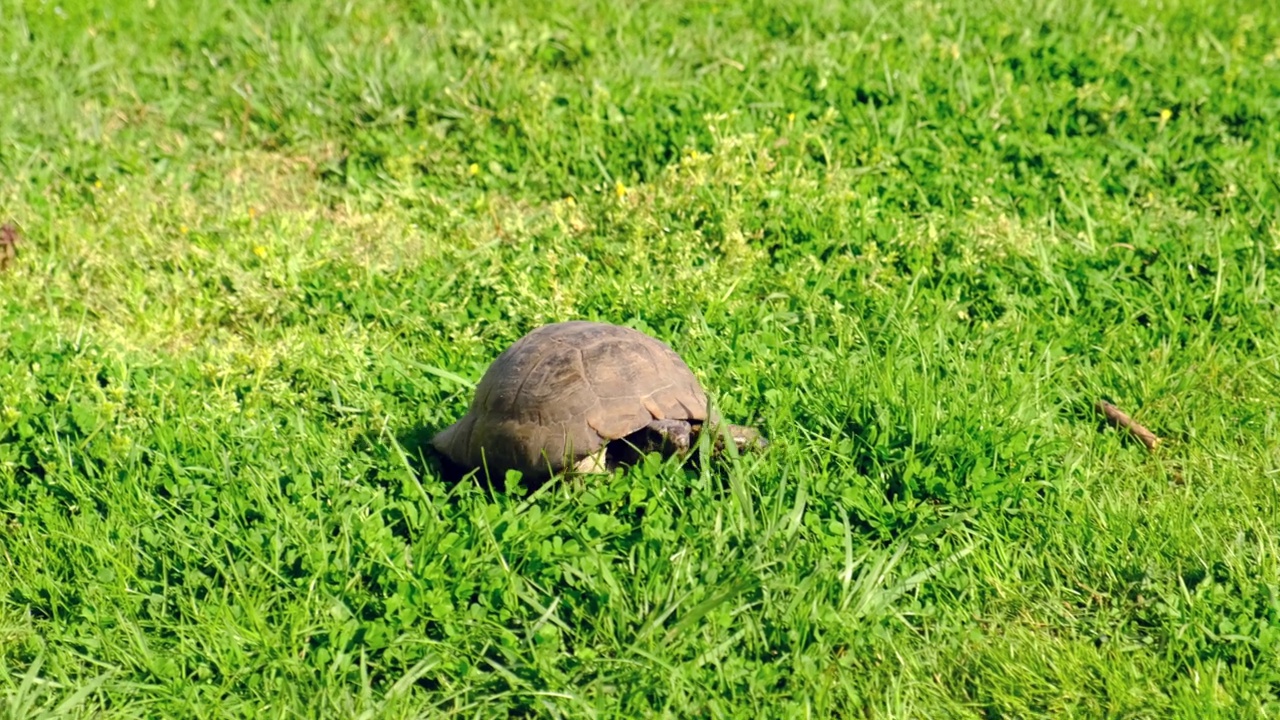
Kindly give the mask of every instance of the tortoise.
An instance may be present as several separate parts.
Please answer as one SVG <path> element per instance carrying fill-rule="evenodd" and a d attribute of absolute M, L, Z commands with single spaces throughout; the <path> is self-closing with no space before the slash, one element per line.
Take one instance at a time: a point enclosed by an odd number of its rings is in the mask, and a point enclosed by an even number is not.
<path fill-rule="evenodd" d="M 754 428 L 723 423 L 719 414 L 709 409 L 708 397 L 688 365 L 666 344 L 637 330 L 612 324 L 586 321 L 568 321 L 541 326 L 525 335 L 500 354 L 481 378 L 467 413 L 460 420 L 432 437 L 431 446 L 460 470 L 484 469 L 491 478 L 503 478 L 507 470 L 519 470 L 523 479 L 533 483 L 563 472 L 606 473 L 655 451 L 667 456 L 688 456 L 703 428 L 723 428 L 738 450 L 767 447 L 767 440 Z M 723 441 L 715 442 L 714 451 L 723 450 Z"/>

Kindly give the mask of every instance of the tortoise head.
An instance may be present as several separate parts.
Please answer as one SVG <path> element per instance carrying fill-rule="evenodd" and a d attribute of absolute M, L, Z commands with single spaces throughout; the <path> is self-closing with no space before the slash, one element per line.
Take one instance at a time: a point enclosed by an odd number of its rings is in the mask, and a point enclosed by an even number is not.
<path fill-rule="evenodd" d="M 736 449 L 739 453 L 763 450 L 769 446 L 769 442 L 760 431 L 752 427 L 730 424 L 726 424 L 723 428 L 723 432 L 727 434 L 734 444 Z M 723 452 L 724 448 L 724 434 L 717 430 L 713 436 L 713 450 L 718 453 Z"/>

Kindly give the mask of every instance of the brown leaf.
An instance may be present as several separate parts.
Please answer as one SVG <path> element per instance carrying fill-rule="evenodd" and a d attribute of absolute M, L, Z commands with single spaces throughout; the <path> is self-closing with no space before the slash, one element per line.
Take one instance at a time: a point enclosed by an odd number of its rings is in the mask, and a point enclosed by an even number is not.
<path fill-rule="evenodd" d="M 6 269 L 12 260 L 16 259 L 17 247 L 20 243 L 21 238 L 21 234 L 17 226 L 14 223 L 11 222 L 0 225 L 0 270 Z"/>

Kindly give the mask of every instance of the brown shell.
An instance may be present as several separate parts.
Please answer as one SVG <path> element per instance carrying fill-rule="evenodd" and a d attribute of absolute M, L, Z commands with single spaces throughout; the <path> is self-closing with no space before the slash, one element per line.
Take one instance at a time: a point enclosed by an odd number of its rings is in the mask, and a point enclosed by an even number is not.
<path fill-rule="evenodd" d="M 483 467 L 500 477 L 506 469 L 519 469 L 525 477 L 543 477 L 550 470 L 558 471 L 597 451 L 605 443 L 628 436 L 657 419 L 707 420 L 708 399 L 693 372 L 669 346 L 634 329 L 596 322 L 572 321 L 543 326 L 525 335 L 497 357 L 481 379 L 467 415 L 432 438 L 432 445 L 456 464 L 469 468 Z"/>

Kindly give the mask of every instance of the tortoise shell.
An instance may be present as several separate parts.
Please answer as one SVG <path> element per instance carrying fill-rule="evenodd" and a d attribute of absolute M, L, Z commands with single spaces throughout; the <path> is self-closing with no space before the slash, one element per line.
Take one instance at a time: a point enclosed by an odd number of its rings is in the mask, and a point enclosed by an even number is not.
<path fill-rule="evenodd" d="M 432 438 L 433 447 L 454 463 L 465 468 L 483 468 L 499 478 L 508 469 L 519 470 L 525 478 L 539 478 L 573 467 L 577 462 L 598 452 L 605 445 L 643 430 L 655 420 L 673 419 L 702 424 L 708 420 L 708 400 L 702 386 L 685 362 L 666 344 L 637 330 L 604 323 L 573 321 L 545 325 L 525 335 L 498 356 L 480 380 L 467 415 Z"/>

